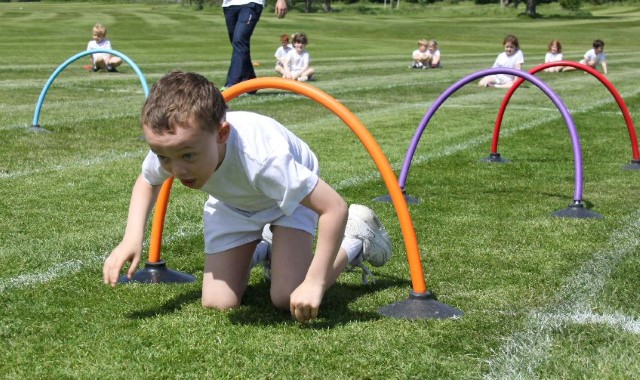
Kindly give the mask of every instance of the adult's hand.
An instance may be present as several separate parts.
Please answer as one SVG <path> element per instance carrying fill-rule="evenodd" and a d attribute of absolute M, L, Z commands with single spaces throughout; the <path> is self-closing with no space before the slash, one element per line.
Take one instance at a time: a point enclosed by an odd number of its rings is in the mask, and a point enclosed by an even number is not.
<path fill-rule="evenodd" d="M 278 18 L 283 18 L 286 16 L 288 8 L 286 0 L 277 0 L 276 2 L 275 9 L 275 13 Z"/>

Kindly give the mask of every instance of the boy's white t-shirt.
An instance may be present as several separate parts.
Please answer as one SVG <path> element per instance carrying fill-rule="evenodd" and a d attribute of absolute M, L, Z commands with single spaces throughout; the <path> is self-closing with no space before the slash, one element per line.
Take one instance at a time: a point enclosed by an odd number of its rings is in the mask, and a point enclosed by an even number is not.
<path fill-rule="evenodd" d="M 309 53 L 304 49 L 301 55 L 297 53 L 296 49 L 291 49 L 287 54 L 287 60 L 289 69 L 292 73 L 296 73 L 301 71 L 307 67 L 311 61 Z"/>
<path fill-rule="evenodd" d="M 545 56 L 545 63 L 556 62 L 563 60 L 563 53 L 560 52 L 556 53 L 547 52 Z"/>
<path fill-rule="evenodd" d="M 424 52 L 419 49 L 417 49 L 413 51 L 412 56 L 413 59 L 416 60 L 426 59 L 428 55 L 428 51 L 425 50 Z"/>
<path fill-rule="evenodd" d="M 515 53 L 509 56 L 504 52 L 500 53 L 497 57 L 492 67 L 495 68 L 503 68 L 516 69 L 518 64 L 524 64 L 524 55 L 519 48 Z M 496 79 L 498 84 L 502 84 L 510 82 L 516 78 L 512 75 L 504 74 L 497 74 Z"/>
<path fill-rule="evenodd" d="M 316 186 L 319 178 L 319 166 L 317 158 L 308 145 L 275 120 L 265 116 L 250 112 L 228 112 L 226 119 L 231 125 L 231 132 L 226 144 L 226 150 L 223 162 L 201 189 L 212 197 L 241 212 L 249 214 L 278 207 L 286 215 L 293 213 L 300 203 Z M 156 154 L 150 151 L 142 164 L 142 176 L 151 185 L 159 185 L 172 175 L 162 168 Z"/>
<path fill-rule="evenodd" d="M 581 62 L 582 63 L 590 61 L 595 61 L 595 64 L 599 64 L 602 62 L 606 62 L 607 60 L 604 51 L 599 54 L 596 54 L 595 49 L 591 49 L 585 53 L 584 58 Z"/>
<path fill-rule="evenodd" d="M 285 58 L 289 51 L 291 51 L 293 48 L 291 44 L 288 44 L 286 47 L 280 46 L 276 51 L 274 55 L 276 58 L 276 64 L 280 64 L 280 60 L 284 58 Z"/>
<path fill-rule="evenodd" d="M 105 49 L 112 49 L 111 45 L 110 40 L 106 39 L 101 40 L 103 41 L 97 42 L 94 40 L 89 41 L 88 45 L 86 50 Z M 96 59 L 98 54 L 94 54 L 92 56 Z M 102 55 L 106 53 L 98 53 Z"/>

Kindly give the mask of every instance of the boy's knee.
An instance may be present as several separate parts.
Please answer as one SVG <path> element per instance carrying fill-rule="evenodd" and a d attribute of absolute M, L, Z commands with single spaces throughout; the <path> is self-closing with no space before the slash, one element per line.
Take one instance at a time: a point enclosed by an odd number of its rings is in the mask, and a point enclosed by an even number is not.
<path fill-rule="evenodd" d="M 240 306 L 240 299 L 233 297 L 224 298 L 218 297 L 212 297 L 203 295 L 201 299 L 201 303 L 204 308 L 211 309 L 220 310 L 220 311 L 234 308 Z"/>
<path fill-rule="evenodd" d="M 274 306 L 280 309 L 287 310 L 291 309 L 290 308 L 290 293 L 288 292 L 276 291 L 272 289 L 271 292 L 271 300 Z"/>

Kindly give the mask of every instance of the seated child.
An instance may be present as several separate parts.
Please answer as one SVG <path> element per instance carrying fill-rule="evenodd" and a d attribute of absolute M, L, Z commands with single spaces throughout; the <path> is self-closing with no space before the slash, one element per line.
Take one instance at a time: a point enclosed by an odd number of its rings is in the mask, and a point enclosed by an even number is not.
<path fill-rule="evenodd" d="M 280 37 L 281 45 L 276 51 L 274 55 L 276 59 L 275 71 L 282 76 L 284 75 L 284 68 L 286 61 L 286 56 L 289 51 L 293 49 L 292 45 L 290 44 L 290 40 L 288 34 L 282 34 Z"/>
<path fill-rule="evenodd" d="M 285 59 L 284 72 L 282 76 L 284 78 L 297 80 L 303 82 L 310 80 L 315 72 L 314 68 L 310 67 L 311 58 L 307 50 L 305 49 L 308 42 L 306 34 L 302 33 L 297 33 L 293 35 L 292 42 L 293 49 L 288 52 Z"/>
<path fill-rule="evenodd" d="M 606 55 L 604 49 L 605 44 L 602 40 L 598 39 L 593 41 L 592 48 L 585 53 L 584 58 L 579 62 L 595 69 L 599 63 L 602 67 L 604 74 L 608 74 L 608 69 Z"/>
<path fill-rule="evenodd" d="M 493 68 L 508 68 L 521 70 L 524 62 L 524 56 L 519 47 L 519 43 L 517 37 L 513 35 L 507 35 L 503 41 L 504 52 L 500 53 L 497 57 L 492 67 Z M 484 87 L 509 88 L 512 86 L 515 80 L 515 76 L 506 74 L 498 74 L 496 75 L 489 75 L 482 78 L 479 82 L 479 86 Z"/>
<path fill-rule="evenodd" d="M 163 182 L 173 176 L 186 187 L 204 191 L 208 196 L 204 206 L 204 267 L 201 302 L 204 307 L 223 310 L 239 306 L 248 284 L 252 262 L 270 262 L 270 295 L 272 303 L 278 308 L 288 310 L 297 321 L 306 322 L 316 318 L 325 292 L 348 265 L 364 268 L 363 260 L 375 266 L 385 265 L 392 253 L 392 241 L 374 212 L 363 205 L 347 205 L 340 195 L 319 177 L 319 164 L 316 156 L 307 144 L 275 120 L 252 112 L 238 111 L 230 112 L 219 90 L 203 76 L 194 73 L 172 72 L 160 79 L 153 87 L 142 109 L 141 122 L 146 142 L 150 147 L 132 191 L 126 228 L 123 239 L 103 263 L 103 283 L 115 286 L 125 262 L 131 262 L 126 275 L 131 278 L 140 262 L 147 221 Z M 314 236 L 317 230 L 318 234 L 314 252 Z"/>
<path fill-rule="evenodd" d="M 427 45 L 428 43 L 426 39 L 419 39 L 418 42 L 418 49 L 414 50 L 412 54 L 413 61 L 414 61 L 410 68 L 419 69 L 423 69 L 428 63 L 429 58 L 429 54 L 427 51 Z"/>
<path fill-rule="evenodd" d="M 559 40 L 555 39 L 550 42 L 548 47 L 548 51 L 545 55 L 545 63 L 556 62 L 563 60 L 563 56 L 561 43 Z M 550 72 L 558 72 L 563 71 L 563 66 L 555 66 L 553 67 L 549 67 L 543 71 Z"/>
<path fill-rule="evenodd" d="M 440 52 L 437 41 L 432 39 L 428 42 L 427 47 L 427 59 L 426 63 L 425 68 L 440 68 L 441 66 L 440 56 Z"/>
<path fill-rule="evenodd" d="M 106 70 L 109 72 L 117 72 L 116 66 L 117 67 L 122 64 L 122 59 L 119 57 L 104 53 L 91 54 L 91 65 L 94 72 L 101 70 Z M 92 28 L 92 39 L 88 44 L 86 50 L 105 49 L 112 49 L 110 41 L 106 37 L 106 27 L 98 23 Z"/>

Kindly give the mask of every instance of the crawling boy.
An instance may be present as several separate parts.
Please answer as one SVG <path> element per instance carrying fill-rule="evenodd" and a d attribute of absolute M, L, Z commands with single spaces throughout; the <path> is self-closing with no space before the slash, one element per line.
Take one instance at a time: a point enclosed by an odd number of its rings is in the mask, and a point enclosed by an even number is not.
<path fill-rule="evenodd" d="M 175 71 L 161 78 L 153 87 L 142 109 L 141 123 L 150 151 L 143 162 L 142 171 L 133 187 L 125 233 L 122 240 L 105 261 L 103 269 L 103 281 L 114 287 L 126 262 L 132 262 L 126 273 L 131 278 L 140 263 L 146 223 L 163 181 L 172 176 L 189 188 L 202 190 L 209 195 L 204 207 L 204 242 L 205 257 L 201 304 L 205 307 L 222 310 L 239 306 L 248 283 L 253 255 L 269 258 L 271 273 L 270 297 L 276 307 L 289 310 L 296 321 L 305 322 L 316 318 L 324 294 L 347 265 L 363 267 L 363 260 L 375 266 L 385 265 L 392 253 L 391 239 L 375 214 L 365 206 L 353 205 L 349 208 L 339 194 L 319 177 L 318 159 L 309 146 L 275 120 L 252 112 L 229 112 L 221 94 L 213 84 L 199 74 Z M 266 248 L 267 254 L 256 249 L 259 243 Z M 269 226 L 266 230 L 266 243 L 262 244 L 264 226 Z M 313 243 L 316 228 L 318 235 L 314 254 Z"/>

